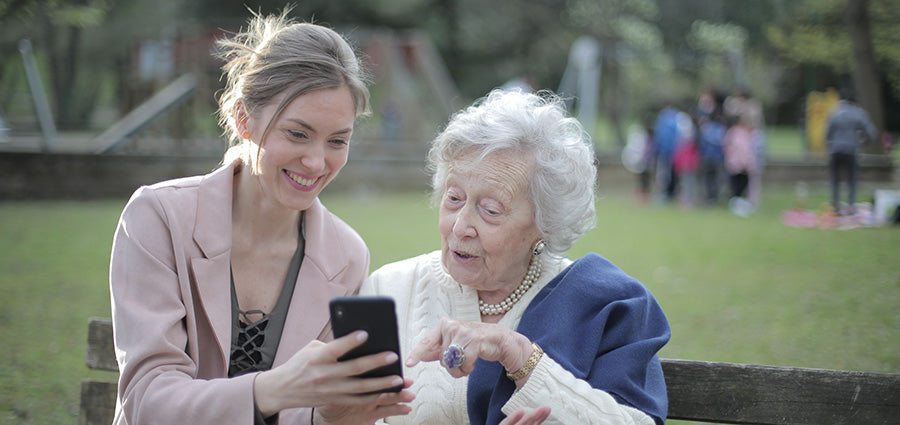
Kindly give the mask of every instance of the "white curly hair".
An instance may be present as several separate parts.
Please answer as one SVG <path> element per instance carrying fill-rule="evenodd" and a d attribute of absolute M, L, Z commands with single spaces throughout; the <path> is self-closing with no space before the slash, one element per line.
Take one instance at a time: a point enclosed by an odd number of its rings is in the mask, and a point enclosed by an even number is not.
<path fill-rule="evenodd" d="M 570 249 L 575 242 L 595 225 L 595 200 L 596 170 L 594 153 L 590 137 L 575 118 L 568 116 L 562 98 L 548 91 L 541 91 L 536 94 L 519 91 L 504 91 L 495 89 L 469 107 L 454 114 L 446 127 L 434 140 L 428 154 L 427 165 L 432 175 L 432 203 L 438 204 L 446 189 L 447 175 L 454 162 L 464 156 L 469 160 L 475 151 L 476 164 L 495 151 L 512 150 L 534 157 L 533 169 L 529 176 L 529 184 L 534 210 L 534 222 L 550 253 L 560 255 Z"/>

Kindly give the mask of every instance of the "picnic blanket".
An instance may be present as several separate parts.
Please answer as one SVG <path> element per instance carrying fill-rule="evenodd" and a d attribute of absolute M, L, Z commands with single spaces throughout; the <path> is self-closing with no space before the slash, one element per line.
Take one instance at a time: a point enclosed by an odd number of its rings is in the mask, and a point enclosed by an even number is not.
<path fill-rule="evenodd" d="M 786 210 L 782 212 L 782 223 L 790 227 L 805 228 L 812 228 L 832 230 L 848 230 L 872 227 L 876 225 L 872 212 L 872 206 L 868 203 L 857 203 L 854 214 L 843 215 L 837 214 L 829 205 L 818 211 L 801 208 L 794 208 L 790 210 Z"/>

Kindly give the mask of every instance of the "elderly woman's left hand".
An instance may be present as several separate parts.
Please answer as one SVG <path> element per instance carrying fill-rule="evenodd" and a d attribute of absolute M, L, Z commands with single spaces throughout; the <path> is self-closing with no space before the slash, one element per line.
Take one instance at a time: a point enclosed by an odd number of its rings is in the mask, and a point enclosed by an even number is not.
<path fill-rule="evenodd" d="M 498 361 L 509 371 L 515 371 L 524 366 L 532 352 L 532 345 L 527 337 L 501 325 L 476 322 L 467 322 L 444 318 L 426 336 L 407 358 L 406 364 L 409 368 L 421 361 L 439 361 L 449 346 L 454 345 L 462 348 L 464 355 L 462 363 L 457 367 L 446 367 L 451 375 L 457 378 L 465 376 L 473 371 L 475 359 L 480 358 L 489 361 Z"/>

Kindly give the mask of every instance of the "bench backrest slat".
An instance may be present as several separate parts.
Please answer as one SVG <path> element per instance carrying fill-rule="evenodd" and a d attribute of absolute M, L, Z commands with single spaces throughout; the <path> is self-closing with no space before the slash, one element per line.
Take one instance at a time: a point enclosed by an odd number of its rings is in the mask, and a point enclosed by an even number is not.
<path fill-rule="evenodd" d="M 110 319 L 100 318 L 93 318 L 89 320 L 87 349 L 86 352 L 86 363 L 89 368 L 99 370 L 114 371 L 118 371 L 118 365 L 115 356 L 113 337 L 112 324 Z"/>
<path fill-rule="evenodd" d="M 758 424 L 897 424 L 900 417 L 900 374 L 891 374 L 721 363 L 685 360 L 661 359 L 670 400 L 668 418 L 735 424 L 753 423 Z M 110 319 L 90 319 L 86 363 L 92 369 L 117 371 L 117 366 L 113 347 L 112 326 Z M 115 384 L 105 387 L 83 387 L 82 410 L 91 408 L 90 402 L 85 406 L 84 393 L 102 402 L 100 408 L 111 414 L 115 401 Z M 112 393 L 112 409 L 109 405 L 109 398 L 98 394 L 98 388 L 105 388 Z"/>
<path fill-rule="evenodd" d="M 669 418 L 736 423 L 775 424 L 896 424 L 900 416 L 900 374 L 890 374 L 736 364 L 664 359 L 663 364 L 669 399 Z"/>
<path fill-rule="evenodd" d="M 78 425 L 109 425 L 113 422 L 115 411 L 117 392 L 117 384 L 114 382 L 104 382 L 86 380 L 82 382 L 81 389 L 80 408 Z"/>

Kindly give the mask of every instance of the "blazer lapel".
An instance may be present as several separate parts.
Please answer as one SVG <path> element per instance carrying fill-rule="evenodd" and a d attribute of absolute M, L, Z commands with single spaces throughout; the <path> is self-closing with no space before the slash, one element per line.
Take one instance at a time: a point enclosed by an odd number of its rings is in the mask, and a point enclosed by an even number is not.
<path fill-rule="evenodd" d="M 197 216 L 193 238 L 205 256 L 192 258 L 191 263 L 196 288 L 195 293 L 199 295 L 199 302 L 213 331 L 227 369 L 231 340 L 230 258 L 232 243 L 232 198 L 233 178 L 240 165 L 238 161 L 230 165 L 224 166 L 204 178 L 198 189 Z"/>
<path fill-rule="evenodd" d="M 194 258 L 191 263 L 196 285 L 195 294 L 199 295 L 199 303 L 209 325 L 212 329 L 222 359 L 226 368 L 229 357 L 231 342 L 231 300 L 229 267 L 230 263 L 230 250 L 212 258 Z M 198 325 L 198 330 L 206 328 Z M 197 312 L 199 317 L 201 312 Z"/>

